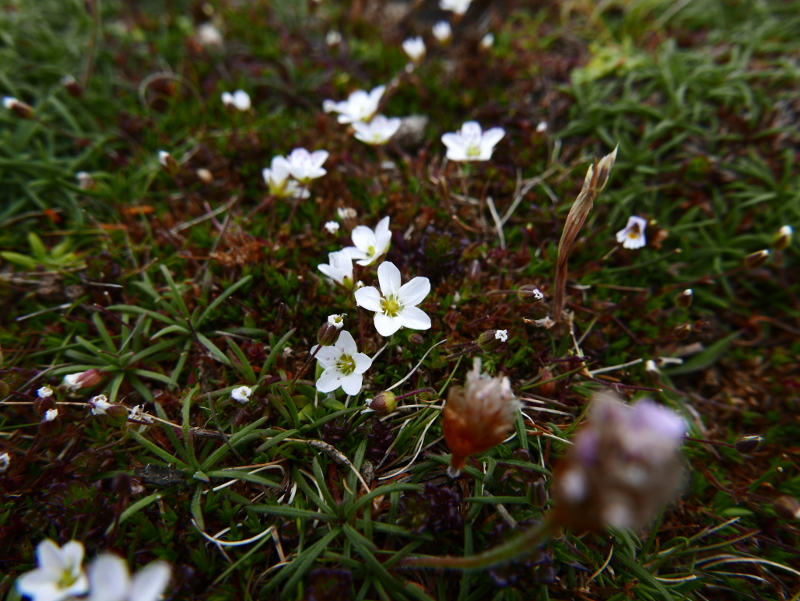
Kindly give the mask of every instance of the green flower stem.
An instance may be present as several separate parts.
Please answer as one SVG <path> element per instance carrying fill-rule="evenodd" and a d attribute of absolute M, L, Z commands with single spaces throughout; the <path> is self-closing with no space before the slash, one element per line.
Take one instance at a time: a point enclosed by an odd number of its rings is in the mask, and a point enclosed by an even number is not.
<path fill-rule="evenodd" d="M 405 558 L 400 564 L 405 567 L 432 567 L 462 570 L 473 570 L 486 568 L 512 560 L 531 551 L 554 531 L 557 525 L 551 515 L 547 515 L 543 522 L 529 529 L 510 541 L 483 553 L 468 557 L 438 556 L 417 556 Z"/>

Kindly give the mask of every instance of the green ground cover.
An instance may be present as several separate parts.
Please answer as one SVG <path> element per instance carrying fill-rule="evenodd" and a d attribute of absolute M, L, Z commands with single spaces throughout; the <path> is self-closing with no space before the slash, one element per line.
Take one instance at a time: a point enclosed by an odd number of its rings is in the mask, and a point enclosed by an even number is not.
<path fill-rule="evenodd" d="M 539 2 L 476 0 L 461 20 L 430 2 L 136 2 L 58 0 L 0 1 L 0 92 L 33 106 L 35 119 L 0 107 L 0 449 L 10 460 L 0 479 L 0 599 L 20 599 L 13 582 L 36 565 L 35 548 L 42 539 L 83 542 L 89 558 L 112 551 L 137 568 L 159 558 L 174 568 L 165 599 L 799 599 L 798 523 L 773 505 L 779 496 L 799 497 L 797 400 L 800 387 L 800 266 L 796 240 L 783 249 L 774 237 L 781 227 L 800 225 L 800 1 L 634 0 Z M 682 414 L 694 439 L 682 448 L 687 465 L 684 492 L 643 530 L 613 528 L 597 533 L 562 530 L 513 564 L 468 572 L 402 566 L 411 554 L 471 556 L 507 540 L 552 508 L 551 477 L 596 392 L 612 388 L 630 400 L 648 396 Z M 323 277 L 317 266 L 346 245 L 355 224 L 372 226 L 389 215 L 393 242 L 386 257 L 408 278 L 427 276 L 432 290 L 421 304 L 433 327 L 381 337 L 350 292 Z M 506 442 L 470 458 L 460 478 L 450 478 L 440 412 L 450 387 L 463 382 L 475 356 L 490 374 L 506 374 L 523 407 Z M 360 350 L 375 359 L 359 395 L 319 393 L 311 350 L 327 317 L 342 312 Z M 423 131 L 376 149 L 361 143 L 321 105 L 382 84 L 389 86 L 380 109 L 389 116 L 425 115 Z M 588 167 L 618 146 L 616 163 L 570 254 L 565 318 L 550 329 L 532 323 L 551 315 L 558 240 Z M 310 183 L 310 197 L 296 204 L 270 194 L 260 170 L 297 147 L 328 150 L 327 175 Z M 489 162 L 445 162 L 441 136 L 470 120 L 506 131 Z M 408 376 L 395 393 L 417 391 L 388 416 L 362 412 L 366 401 Z M 645 248 L 624 249 L 614 239 L 632 214 L 648 220 Z M 100 394 L 146 416 L 92 415 L 86 401 Z M 400 46 L 411 35 L 424 35 L 428 56 L 412 71 Z M 488 330 L 507 330 L 508 339 L 496 348 L 458 354 Z M 99 382 L 75 392 L 59 386 L 65 375 L 99 369 Z M 226 111 L 219 95 L 239 88 L 250 93 L 251 111 Z M 430 27 L 444 17 L 453 21 L 454 40 L 446 48 L 433 41 Z M 355 279 L 377 286 L 376 265 L 356 268 Z M 742 434 L 763 436 L 763 444 L 739 451 L 733 446 Z M 203 24 L 221 32 L 222 44 L 202 44 Z M 516 292 L 535 285 L 546 298 L 530 304 Z M 231 399 L 232 389 L 245 385 L 255 390 L 246 404 Z M 179 163 L 171 172 L 158 162 L 163 149 Z M 764 248 L 772 252 L 761 266 L 745 259 Z M 677 306 L 675 295 L 691 287 L 692 305 Z M 45 402 L 35 392 L 47 384 L 56 392 Z M 330 31 L 341 31 L 341 44 L 325 43 Z M 55 399 L 59 417 L 42 420 Z M 488 31 L 496 37 L 490 49 L 480 45 Z M 350 207 L 357 216 L 342 219 L 337 210 Z"/>

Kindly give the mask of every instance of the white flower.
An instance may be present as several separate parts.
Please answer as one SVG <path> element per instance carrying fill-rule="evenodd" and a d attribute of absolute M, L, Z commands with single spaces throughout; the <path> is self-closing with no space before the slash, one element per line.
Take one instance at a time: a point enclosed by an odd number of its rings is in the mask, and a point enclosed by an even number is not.
<path fill-rule="evenodd" d="M 162 150 L 158 152 L 159 162 L 163 167 L 167 167 L 168 165 L 169 160 L 171 157 L 170 153 Z"/>
<path fill-rule="evenodd" d="M 90 173 L 85 171 L 81 171 L 76 173 L 76 178 L 81 189 L 91 189 L 95 183 Z"/>
<path fill-rule="evenodd" d="M 290 178 L 289 162 L 283 156 L 274 156 L 271 162 L 271 168 L 263 168 L 262 173 L 265 183 L 269 186 L 270 193 L 280 198 L 309 198 L 310 192 L 307 188 L 301 187 L 298 183 Z"/>
<path fill-rule="evenodd" d="M 10 456 L 8 452 L 3 452 L 5 453 L 0 454 L 0 474 L 5 473 L 8 469 L 11 460 Z"/>
<path fill-rule="evenodd" d="M 247 92 L 241 90 L 237 90 L 232 94 L 228 92 L 222 92 L 221 99 L 227 109 L 234 108 L 240 111 L 245 112 L 251 108 L 251 99 Z"/>
<path fill-rule="evenodd" d="M 345 124 L 360 121 L 368 121 L 376 114 L 381 99 L 386 89 L 385 85 L 375 87 L 370 93 L 363 90 L 358 90 L 351 93 L 347 100 L 339 102 L 331 100 L 325 100 L 323 103 L 323 109 L 326 113 L 333 112 L 340 114 L 337 119 L 339 123 Z"/>
<path fill-rule="evenodd" d="M 651 359 L 648 359 L 645 363 L 645 370 L 646 372 L 655 373 L 659 373 L 659 370 L 657 366 L 655 361 Z"/>
<path fill-rule="evenodd" d="M 129 410 L 129 419 L 136 421 L 147 423 L 154 423 L 151 417 L 143 411 L 141 405 L 137 405 L 130 409 Z"/>
<path fill-rule="evenodd" d="M 34 601 L 58 601 L 86 593 L 89 587 L 89 582 L 82 568 L 84 548 L 81 542 L 75 541 L 70 541 L 61 549 L 53 540 L 46 539 L 39 543 L 36 550 L 37 568 L 22 575 L 17 581 L 16 586 L 20 594 L 30 597 Z"/>
<path fill-rule="evenodd" d="M 548 125 L 546 121 L 541 121 L 537 124 L 536 131 L 536 132 L 541 133 L 546 132 L 548 128 Z"/>
<path fill-rule="evenodd" d="M 53 421 L 58 417 L 59 413 L 57 408 L 46 410 L 43 421 L 45 422 L 49 422 Z"/>
<path fill-rule="evenodd" d="M 633 249 L 638 249 L 646 245 L 645 231 L 647 224 L 646 220 L 637 216 L 631 216 L 628 220 L 626 227 L 618 232 L 616 235 L 617 242 L 622 244 L 624 248 Z"/>
<path fill-rule="evenodd" d="M 318 150 L 311 153 L 307 150 L 303 148 L 296 148 L 290 153 L 286 159 L 290 175 L 302 183 L 307 183 L 328 173 L 322 166 L 330 154 L 324 150 Z"/>
<path fill-rule="evenodd" d="M 495 339 L 499 340 L 501 342 L 506 342 L 508 339 L 508 334 L 507 330 L 497 330 L 495 333 Z"/>
<path fill-rule="evenodd" d="M 337 209 L 337 215 L 339 219 L 343 220 L 350 219 L 354 219 L 357 217 L 357 213 L 355 209 L 350 207 L 341 207 Z"/>
<path fill-rule="evenodd" d="M 241 386 L 236 388 L 231 391 L 231 397 L 235 400 L 241 403 L 247 403 L 252 393 L 252 389 L 247 386 Z"/>
<path fill-rule="evenodd" d="M 325 40 L 327 45 L 330 47 L 338 46 L 342 40 L 342 36 L 337 30 L 332 30 L 327 33 Z"/>
<path fill-rule="evenodd" d="M 207 48 L 214 47 L 220 47 L 223 43 L 223 38 L 218 28 L 212 24 L 207 22 L 198 26 L 196 30 L 196 37 L 198 41 L 202 46 Z"/>
<path fill-rule="evenodd" d="M 340 226 L 338 222 L 334 221 L 329 221 L 324 224 L 324 229 L 328 231 L 331 234 L 335 234 L 340 228 Z"/>
<path fill-rule="evenodd" d="M 49 386 L 43 386 L 37 390 L 37 396 L 42 399 L 50 397 L 53 395 L 53 391 L 51 387 Z"/>
<path fill-rule="evenodd" d="M 490 33 L 485 34 L 481 40 L 480 45 L 482 49 L 487 50 L 491 48 L 494 44 L 495 39 L 494 35 L 490 31 Z"/>
<path fill-rule="evenodd" d="M 363 380 L 363 373 L 370 368 L 372 361 L 366 354 L 357 352 L 357 346 L 351 334 L 343 330 L 333 345 L 321 347 L 316 353 L 316 358 L 324 369 L 316 383 L 317 390 L 324 393 L 332 392 L 341 387 L 347 395 L 354 395 L 360 392 Z M 312 354 L 316 351 L 318 344 L 311 349 Z"/>
<path fill-rule="evenodd" d="M 352 123 L 352 126 L 355 131 L 355 138 L 367 144 L 374 145 L 382 145 L 388 142 L 391 137 L 397 132 L 401 124 L 401 119 L 397 118 L 388 118 L 383 115 L 377 115 L 368 123 L 357 121 Z"/>
<path fill-rule="evenodd" d="M 91 408 L 92 415 L 105 415 L 108 409 L 113 406 L 108 400 L 107 395 L 101 394 L 90 399 L 88 402 L 90 404 Z"/>
<path fill-rule="evenodd" d="M 381 256 L 387 252 L 391 243 L 391 232 L 389 229 L 390 218 L 387 216 L 380 220 L 374 231 L 370 228 L 366 226 L 358 226 L 354 228 L 351 234 L 352 239 L 355 246 L 347 247 L 341 252 L 347 252 L 352 259 L 356 261 L 359 265 L 366 266 L 372 264 Z"/>
<path fill-rule="evenodd" d="M 346 314 L 333 314 L 328 316 L 327 323 L 337 329 L 341 329 L 344 324 L 344 318 Z"/>
<path fill-rule="evenodd" d="M 10 110 L 19 102 L 16 98 L 8 96 L 7 96 L 3 98 L 2 103 L 4 107 L 5 108 Z"/>
<path fill-rule="evenodd" d="M 431 326 L 431 321 L 428 315 L 416 306 L 421 303 L 430 291 L 430 283 L 427 277 L 416 277 L 401 286 L 401 273 L 393 263 L 385 262 L 378 267 L 378 276 L 381 292 L 372 286 L 359 289 L 355 293 L 356 304 L 374 313 L 376 331 L 383 336 L 390 336 L 403 327 L 420 330 L 428 330 Z"/>
<path fill-rule="evenodd" d="M 413 63 L 418 64 L 423 60 L 426 52 L 426 48 L 422 37 L 406 39 L 402 44 L 403 50 Z"/>
<path fill-rule="evenodd" d="M 353 288 L 353 269 L 352 258 L 350 254 L 347 250 L 338 251 L 329 254 L 329 264 L 322 264 L 318 265 L 318 269 L 324 274 L 339 284 L 348 289 Z"/>
<path fill-rule="evenodd" d="M 443 10 L 451 11 L 458 15 L 462 15 L 466 13 L 472 1 L 473 0 L 440 0 L 439 4 L 439 8 Z"/>
<path fill-rule="evenodd" d="M 432 32 L 434 36 L 440 43 L 445 44 L 449 42 L 452 38 L 452 29 L 448 21 L 443 20 L 438 22 L 432 27 Z"/>
<path fill-rule="evenodd" d="M 171 569 L 169 565 L 161 561 L 153 562 L 131 577 L 126 562 L 118 556 L 111 554 L 104 554 L 96 558 L 89 567 L 90 594 L 87 601 L 158 601 L 170 581 Z"/>
<path fill-rule="evenodd" d="M 447 159 L 457 161 L 485 161 L 491 158 L 494 146 L 506 135 L 504 129 L 496 127 L 483 132 L 478 122 L 470 121 L 463 124 L 461 130 L 455 133 L 446 133 L 442 135 L 442 141 L 447 148 Z"/>

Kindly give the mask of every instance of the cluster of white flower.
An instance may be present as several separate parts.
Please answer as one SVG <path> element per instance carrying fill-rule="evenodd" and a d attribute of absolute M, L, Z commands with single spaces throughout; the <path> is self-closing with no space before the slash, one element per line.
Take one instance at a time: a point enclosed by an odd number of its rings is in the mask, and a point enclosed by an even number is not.
<path fill-rule="evenodd" d="M 402 121 L 398 118 L 388 118 L 377 113 L 382 98 L 387 86 L 382 85 L 376 87 L 371 91 L 357 90 L 351 93 L 347 100 L 338 102 L 328 99 L 323 102 L 323 110 L 327 113 L 338 113 L 337 122 L 344 124 L 350 124 L 354 130 L 356 139 L 370 145 L 385 145 L 389 140 L 399 129 Z"/>
<path fill-rule="evenodd" d="M 311 152 L 303 148 L 296 148 L 286 158 L 280 155 L 273 157 L 270 167 L 262 170 L 263 179 L 268 186 L 271 194 L 279 198 L 285 198 L 304 199 L 310 196 L 308 185 L 312 180 L 321 177 L 328 172 L 322 167 L 329 155 L 328 151 L 322 150 Z"/>

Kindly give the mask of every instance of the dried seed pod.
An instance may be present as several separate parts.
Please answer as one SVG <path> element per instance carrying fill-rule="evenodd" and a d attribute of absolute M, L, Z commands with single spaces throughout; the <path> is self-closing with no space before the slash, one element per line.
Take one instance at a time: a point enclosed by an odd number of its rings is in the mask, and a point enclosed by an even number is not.
<path fill-rule="evenodd" d="M 687 338 L 691 334 L 692 330 L 692 324 L 687 322 L 676 327 L 673 331 L 673 337 L 677 340 L 683 340 Z"/>

